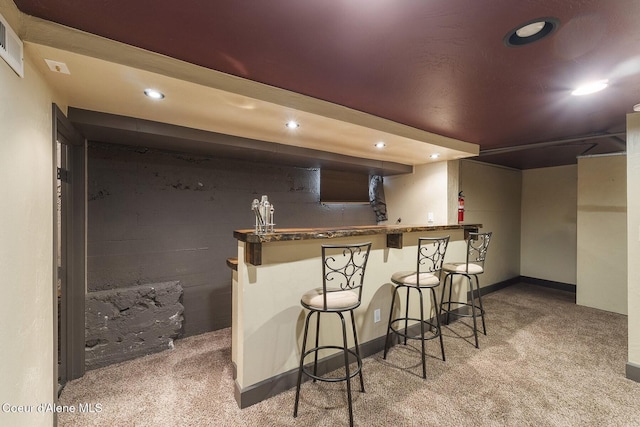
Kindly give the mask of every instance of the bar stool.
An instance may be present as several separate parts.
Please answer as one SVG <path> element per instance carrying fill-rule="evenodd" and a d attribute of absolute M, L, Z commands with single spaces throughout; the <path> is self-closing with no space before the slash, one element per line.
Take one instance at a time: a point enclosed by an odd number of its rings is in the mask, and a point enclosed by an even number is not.
<path fill-rule="evenodd" d="M 440 317 L 444 311 L 446 314 L 446 324 L 449 324 L 450 315 L 462 317 L 471 317 L 473 320 L 473 329 L 475 340 L 475 347 L 479 348 L 476 318 L 479 312 L 482 322 L 483 332 L 486 336 L 485 313 L 481 299 L 478 275 L 484 273 L 484 265 L 489 244 L 492 236 L 492 232 L 482 233 L 476 233 L 470 232 L 467 241 L 467 247 L 466 262 L 445 263 L 443 269 L 446 274 L 443 285 L 440 306 Z M 467 279 L 471 300 L 469 301 L 452 301 L 452 286 L 453 278 L 457 275 L 463 276 Z M 459 311 L 464 306 L 471 308 L 471 313 Z M 448 283 L 449 287 L 448 299 L 444 300 Z M 472 277 L 475 278 L 476 290 L 474 293 Z M 475 301 L 475 295 L 477 291 L 477 304 Z M 456 305 L 452 310 L 452 304 Z"/>
<path fill-rule="evenodd" d="M 416 271 L 405 271 L 394 273 L 391 278 L 394 287 L 389 318 L 383 358 L 385 360 L 390 346 L 390 335 L 395 334 L 404 338 L 404 344 L 407 345 L 407 339 L 416 339 L 421 341 L 422 351 L 422 375 L 426 380 L 426 364 L 425 341 L 439 337 L 443 361 L 445 361 L 445 355 L 438 310 L 438 304 L 435 289 L 440 283 L 444 258 L 450 236 L 438 238 L 419 238 L 417 254 Z M 406 289 L 406 303 L 404 317 L 393 318 L 395 300 L 402 288 Z M 409 310 L 409 298 L 412 291 L 417 291 L 420 299 L 420 318 L 410 317 Z M 430 318 L 425 321 L 422 289 L 430 289 L 431 305 L 434 311 L 435 322 Z M 409 321 L 420 323 L 420 335 L 417 336 L 408 332 L 408 325 Z M 425 326 L 429 327 L 430 334 L 425 337 Z M 404 323 L 404 329 L 400 324 Z M 397 322 L 398 326 L 394 326 Z"/>
<path fill-rule="evenodd" d="M 293 417 L 297 417 L 301 382 L 303 373 L 314 380 L 330 382 L 346 381 L 350 425 L 353 425 L 352 397 L 350 379 L 357 375 L 360 376 L 361 393 L 365 391 L 362 373 L 362 364 L 354 319 L 353 310 L 360 306 L 365 271 L 371 246 L 369 242 L 360 244 L 340 245 L 322 245 L 322 261 L 323 286 L 307 292 L 301 297 L 301 305 L 309 311 L 305 320 L 304 332 L 297 383 L 294 411 Z M 325 349 L 336 349 L 341 351 L 344 356 L 345 375 L 340 377 L 324 377 L 318 374 L 318 352 Z M 343 342 L 341 346 L 335 345 L 319 345 L 320 323 L 320 316 L 325 313 L 337 314 L 341 321 Z M 312 314 L 317 315 L 315 347 L 306 350 L 309 323 Z M 348 349 L 345 321 L 343 313 L 350 312 L 355 350 Z M 304 366 L 304 361 L 307 356 L 313 354 L 314 358 L 311 372 L 309 366 Z M 356 370 L 350 371 L 349 361 L 350 355 L 355 357 L 357 365 Z"/>

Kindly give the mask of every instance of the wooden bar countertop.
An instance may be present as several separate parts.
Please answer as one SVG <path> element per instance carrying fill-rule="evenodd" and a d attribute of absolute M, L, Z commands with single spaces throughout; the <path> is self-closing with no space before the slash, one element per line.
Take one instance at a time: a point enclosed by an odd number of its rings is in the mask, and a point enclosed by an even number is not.
<path fill-rule="evenodd" d="M 317 239 L 329 239 L 345 237 L 385 234 L 387 238 L 387 248 L 403 248 L 403 233 L 452 230 L 465 230 L 465 239 L 468 231 L 478 231 L 482 224 L 453 224 L 451 225 L 387 225 L 353 226 L 322 228 L 283 228 L 277 229 L 272 233 L 256 234 L 254 229 L 243 229 L 234 231 L 234 237 L 238 240 L 246 243 L 245 248 L 245 262 L 254 265 L 262 265 L 262 243 L 286 241 Z"/>
<path fill-rule="evenodd" d="M 254 229 L 234 230 L 234 236 L 237 240 L 249 243 L 260 243 L 282 241 L 338 238 L 342 237 L 359 236 L 382 234 L 397 234 L 413 232 L 468 229 L 477 229 L 481 227 L 481 224 L 456 224 L 452 225 L 386 225 L 356 226 L 317 228 L 286 228 L 276 229 L 274 233 L 256 234 Z"/>

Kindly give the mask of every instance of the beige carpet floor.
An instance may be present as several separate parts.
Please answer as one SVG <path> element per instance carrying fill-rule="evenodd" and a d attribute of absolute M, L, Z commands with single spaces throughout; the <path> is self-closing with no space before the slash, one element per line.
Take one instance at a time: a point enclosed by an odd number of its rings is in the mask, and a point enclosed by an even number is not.
<path fill-rule="evenodd" d="M 488 336 L 480 336 L 480 350 L 473 346 L 469 328 L 460 320 L 443 329 L 447 362 L 441 360 L 437 341 L 428 342 L 427 380 L 421 379 L 419 345 L 394 347 L 384 361 L 380 352 L 365 359 L 363 367 L 366 393 L 354 392 L 354 419 L 357 426 L 640 426 L 640 384 L 624 378 L 627 358 L 627 317 L 575 305 L 573 294 L 526 284 L 518 284 L 488 295 L 483 300 L 487 313 Z M 76 406 L 81 403 L 101 404 L 100 413 L 64 413 L 59 416 L 59 426 L 327 426 L 348 425 L 344 383 L 303 383 L 298 418 L 292 418 L 295 390 L 290 390 L 240 411 L 235 401 L 230 358 L 230 329 L 225 329 L 176 341 L 175 349 L 87 372 L 84 377 L 67 384 L 60 398 L 60 404 Z M 357 379 L 351 384 L 358 390 Z"/>

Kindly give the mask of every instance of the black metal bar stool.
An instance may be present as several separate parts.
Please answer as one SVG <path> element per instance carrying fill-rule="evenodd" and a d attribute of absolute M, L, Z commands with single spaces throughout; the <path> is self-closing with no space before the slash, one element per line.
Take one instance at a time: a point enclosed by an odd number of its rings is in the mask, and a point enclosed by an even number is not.
<path fill-rule="evenodd" d="M 421 340 L 422 350 L 422 375 L 426 380 L 426 364 L 425 341 L 439 337 L 443 362 L 445 358 L 445 354 L 438 311 L 438 304 L 435 289 L 440 283 L 445 253 L 450 236 L 438 238 L 419 238 L 417 254 L 416 271 L 405 271 L 394 273 L 391 280 L 395 286 L 392 298 L 383 358 L 386 359 L 387 353 L 390 346 L 390 337 L 395 334 L 404 338 L 404 344 L 407 345 L 407 339 L 416 339 Z M 395 318 L 393 316 L 396 297 L 402 288 L 406 289 L 406 303 L 404 316 Z M 410 317 L 409 310 L 409 298 L 412 291 L 417 291 L 420 299 L 420 318 Z M 429 289 L 435 321 L 430 317 L 425 321 L 422 289 Z M 409 332 L 409 321 L 420 323 L 420 334 L 418 335 Z M 430 334 L 425 335 L 425 326 L 429 327 Z"/>
<path fill-rule="evenodd" d="M 466 258 L 465 262 L 444 263 L 443 269 L 446 274 L 442 290 L 442 295 L 440 305 L 440 315 L 446 312 L 446 324 L 449 324 L 450 319 L 450 315 L 462 317 L 471 317 L 473 320 L 473 329 L 475 340 L 475 347 L 479 348 L 477 325 L 477 316 L 480 315 L 482 322 L 483 332 L 486 336 L 485 311 L 482 304 L 478 275 L 484 273 L 484 265 L 489 244 L 493 232 L 481 233 L 475 233 L 471 232 L 468 237 Z M 453 278 L 457 275 L 465 277 L 468 283 L 470 296 L 470 300 L 462 301 L 452 301 Z M 461 311 L 464 307 L 471 307 L 471 313 Z M 449 286 L 448 298 L 445 300 L 447 285 Z M 472 277 L 475 278 L 475 283 L 476 289 L 474 290 Z M 477 303 L 475 302 L 477 292 Z"/>
<path fill-rule="evenodd" d="M 294 411 L 293 417 L 297 417 L 301 383 L 303 373 L 314 380 L 330 382 L 346 381 L 350 425 L 353 425 L 352 397 L 350 379 L 359 374 L 360 379 L 361 392 L 365 392 L 362 374 L 362 364 L 353 312 L 361 303 L 362 290 L 366 266 L 371 246 L 371 242 L 359 244 L 343 245 L 322 245 L 322 264 L 323 286 L 305 293 L 301 299 L 301 305 L 309 311 L 305 320 L 304 332 L 297 383 Z M 344 353 L 344 359 L 345 375 L 338 377 L 324 377 L 318 374 L 318 352 L 325 349 L 336 349 Z M 330 313 L 338 315 L 341 321 L 343 342 L 341 346 L 335 345 L 319 345 L 320 323 L 320 316 L 325 313 Z M 309 322 L 313 314 L 317 315 L 315 347 L 306 350 Z M 344 312 L 350 312 L 355 350 L 348 349 Z M 349 357 L 354 357 L 357 364 L 356 370 L 350 371 Z M 304 365 L 305 357 L 313 355 L 313 363 L 310 367 Z"/>

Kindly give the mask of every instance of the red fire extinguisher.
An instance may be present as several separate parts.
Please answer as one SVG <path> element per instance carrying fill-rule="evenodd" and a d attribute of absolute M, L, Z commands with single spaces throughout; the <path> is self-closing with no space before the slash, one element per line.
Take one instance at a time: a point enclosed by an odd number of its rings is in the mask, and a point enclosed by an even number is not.
<path fill-rule="evenodd" d="M 458 224 L 462 224 L 464 220 L 464 196 L 462 192 L 463 191 L 460 191 L 458 197 Z"/>

